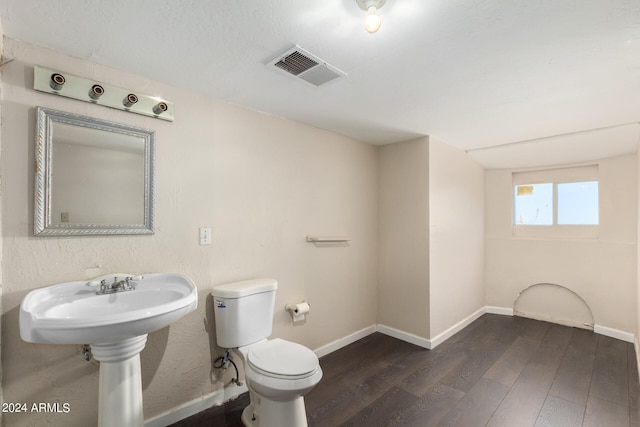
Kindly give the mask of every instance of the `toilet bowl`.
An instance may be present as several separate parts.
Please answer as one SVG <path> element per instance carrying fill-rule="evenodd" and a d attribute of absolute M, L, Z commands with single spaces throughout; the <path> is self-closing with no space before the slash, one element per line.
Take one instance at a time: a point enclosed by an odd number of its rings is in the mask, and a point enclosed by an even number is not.
<path fill-rule="evenodd" d="M 278 338 L 267 340 L 272 330 L 273 312 L 277 282 L 273 279 L 255 279 L 247 281 L 231 283 L 214 287 L 211 293 L 214 300 L 214 311 L 216 327 L 216 339 L 219 346 L 239 353 L 243 364 L 247 386 L 250 396 L 250 405 L 243 410 L 242 421 L 246 427 L 304 427 L 308 425 L 303 397 L 317 385 L 322 377 L 322 371 L 316 354 L 305 346 Z"/>
<path fill-rule="evenodd" d="M 242 420 L 245 425 L 254 427 L 289 426 L 307 426 L 306 414 L 303 397 L 317 385 L 322 377 L 322 373 L 317 356 L 309 349 L 299 344 L 277 338 L 237 349 L 243 356 L 246 383 L 251 394 L 251 404 L 243 412 Z"/>

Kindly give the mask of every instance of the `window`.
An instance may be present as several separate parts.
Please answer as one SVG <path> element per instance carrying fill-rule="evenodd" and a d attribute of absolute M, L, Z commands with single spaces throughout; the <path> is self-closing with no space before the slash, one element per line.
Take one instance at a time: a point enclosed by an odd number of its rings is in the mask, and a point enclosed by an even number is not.
<path fill-rule="evenodd" d="M 585 237 L 592 237 L 594 228 L 599 224 L 599 205 L 598 201 L 599 183 L 597 177 L 597 165 L 584 167 L 513 173 L 513 215 L 514 235 L 562 235 L 566 234 Z"/>
<path fill-rule="evenodd" d="M 557 183 L 557 197 L 558 201 L 557 216 L 557 223 L 566 225 L 573 224 L 596 225 L 599 223 L 598 194 L 598 181 L 586 181 L 588 182 Z"/>
<path fill-rule="evenodd" d="M 515 186 L 515 214 L 514 223 L 518 225 L 553 225 L 553 184 L 549 183 L 543 183 L 541 184 L 528 184 Z"/>
<path fill-rule="evenodd" d="M 515 186 L 515 208 L 514 225 L 598 225 L 598 181 L 589 181 L 587 182 L 555 183 L 549 183 L 522 185 Z M 557 203 L 553 202 L 557 199 Z"/>

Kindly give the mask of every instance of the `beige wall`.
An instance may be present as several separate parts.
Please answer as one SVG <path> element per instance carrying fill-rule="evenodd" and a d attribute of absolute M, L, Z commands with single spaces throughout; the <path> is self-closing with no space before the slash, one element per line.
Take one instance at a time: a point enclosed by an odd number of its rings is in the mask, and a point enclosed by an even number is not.
<path fill-rule="evenodd" d="M 379 228 L 378 285 L 378 323 L 396 329 L 428 339 L 430 329 L 429 270 L 429 141 L 426 137 L 407 142 L 398 143 L 380 147 L 378 181 L 379 192 L 378 207 Z"/>
<path fill-rule="evenodd" d="M 635 346 L 637 362 L 639 368 L 638 372 L 640 376 L 640 338 L 637 336 L 640 335 L 640 251 L 636 249 L 636 282 L 637 280 L 636 289 L 636 312 L 637 316 L 636 318 L 635 341 Z M 638 194 L 638 198 L 637 213 L 640 213 L 640 173 L 637 173 L 637 177 L 636 181 Z M 637 241 L 640 241 L 640 215 L 637 215 Z M 636 155 L 636 171 L 640 171 L 640 156 Z"/>
<path fill-rule="evenodd" d="M 3 313 L 3 298 L 2 294 L 3 284 L 3 267 L 2 244 L 0 244 L 0 313 Z M 5 59 L 3 47 L 4 45 L 4 38 L 2 28 L 0 23 L 0 64 L 3 64 Z M 3 385 L 2 363 L 0 363 L 0 404 L 4 402 L 2 383 Z M 2 148 L 2 104 L 0 101 L 0 148 Z M 2 317 L 0 314 L 0 356 L 2 353 Z M 0 225 L 2 224 L 2 194 L 0 191 Z M 3 227 L 0 226 L 0 243 L 3 241 Z M 2 425 L 3 416 L 0 410 L 0 425 Z M 2 85 L 0 84 L 0 99 L 2 99 Z M 0 187 L 1 189 L 2 173 L 0 169 Z M 0 82 L 2 78 L 2 67 L 0 67 Z M 0 149 L 0 163 L 2 158 Z"/>
<path fill-rule="evenodd" d="M 637 323 L 637 305 L 636 301 L 637 269 L 636 241 L 637 233 L 637 162 L 635 154 L 598 161 L 599 167 L 600 218 L 599 237 L 595 239 L 514 238 L 511 233 L 511 201 L 512 195 L 511 178 L 512 170 L 489 170 L 485 172 L 486 240 L 485 280 L 487 305 L 512 308 L 519 293 L 535 283 L 552 283 L 566 287 L 581 297 L 591 309 L 595 324 L 635 334 Z M 546 305 L 546 300 L 542 297 L 538 303 Z"/>
<path fill-rule="evenodd" d="M 485 306 L 485 300 L 483 280 L 484 262 L 484 169 L 460 150 L 430 138 L 429 143 L 429 223 L 430 243 L 429 248 L 430 270 L 430 337 L 434 338 L 467 317 Z"/>
<path fill-rule="evenodd" d="M 379 279 L 378 323 L 429 340 L 433 339 L 484 306 L 483 270 L 484 266 L 484 170 L 462 151 L 427 137 L 381 147 L 379 154 Z"/>
<path fill-rule="evenodd" d="M 210 362 L 221 353 L 215 346 L 209 292 L 211 285 L 259 276 L 275 277 L 279 282 L 273 335 L 316 348 L 376 323 L 377 197 L 377 151 L 371 146 L 309 126 L 253 112 L 205 96 L 181 90 L 139 77 L 5 38 L 5 53 L 13 60 L 2 68 L 2 202 L 3 264 L 2 360 L 4 395 L 6 402 L 68 402 L 71 414 L 5 414 L 5 425 L 93 425 L 97 413 L 98 364 L 84 362 L 79 346 L 27 344 L 20 339 L 18 331 L 18 305 L 30 290 L 66 281 L 83 280 L 108 272 L 185 272 L 199 285 L 199 309 L 172 325 L 152 334 L 142 355 L 145 418 L 223 388 L 233 373 L 221 378 Z M 156 130 L 156 234 L 151 236 L 33 238 L 33 157 L 35 110 L 38 105 Z M 176 120 L 172 123 L 32 91 L 33 64 L 51 67 L 148 94 L 159 95 L 176 103 Z M 313 307 L 305 325 L 294 327 L 283 305 L 307 299 Z M 305 242 L 306 234 L 345 235 L 352 239 L 348 246 L 320 248 Z M 202 226 L 212 227 L 212 246 L 198 246 L 198 228 Z"/>

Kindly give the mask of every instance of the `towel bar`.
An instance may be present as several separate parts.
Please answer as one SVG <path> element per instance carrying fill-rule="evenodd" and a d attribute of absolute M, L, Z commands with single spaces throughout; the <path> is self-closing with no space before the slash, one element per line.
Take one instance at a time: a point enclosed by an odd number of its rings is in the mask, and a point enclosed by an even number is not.
<path fill-rule="evenodd" d="M 318 243 L 337 243 L 348 242 L 352 239 L 344 237 L 325 237 L 311 236 L 307 236 L 306 239 L 307 242 Z"/>

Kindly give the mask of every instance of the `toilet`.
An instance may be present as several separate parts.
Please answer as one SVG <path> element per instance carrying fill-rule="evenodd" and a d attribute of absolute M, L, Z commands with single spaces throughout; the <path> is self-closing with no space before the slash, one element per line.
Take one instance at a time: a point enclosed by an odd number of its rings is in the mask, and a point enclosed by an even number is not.
<path fill-rule="evenodd" d="M 243 410 L 242 421 L 245 426 L 258 427 L 304 427 L 308 425 L 303 397 L 317 385 L 322 377 L 322 371 L 317 357 L 314 352 L 302 345 L 277 338 L 268 340 L 271 335 L 277 280 L 264 278 L 231 283 L 213 287 L 211 293 L 213 298 L 217 345 L 223 348 L 236 351 L 241 356 L 250 397 L 250 405 Z"/>

